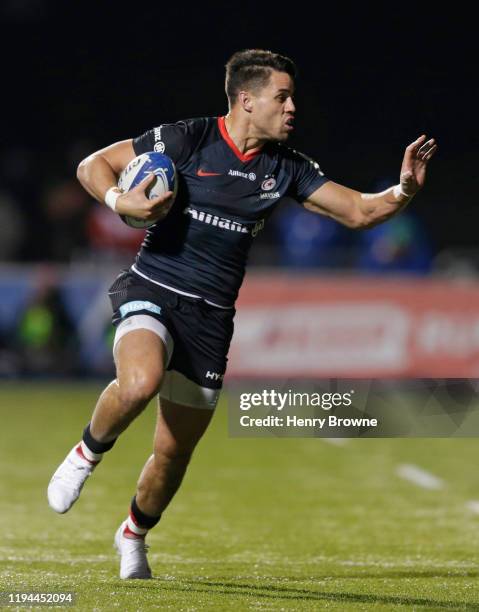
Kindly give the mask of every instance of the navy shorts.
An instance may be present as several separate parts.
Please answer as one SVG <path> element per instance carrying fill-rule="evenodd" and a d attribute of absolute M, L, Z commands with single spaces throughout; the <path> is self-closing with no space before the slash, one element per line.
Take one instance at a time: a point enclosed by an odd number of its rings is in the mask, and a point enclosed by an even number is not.
<path fill-rule="evenodd" d="M 227 363 L 227 358 L 234 327 L 233 319 L 236 312 L 234 308 L 224 309 L 210 305 L 203 299 L 190 297 L 171 291 L 128 270 L 123 270 L 108 290 L 113 310 L 113 325 L 118 326 L 130 318 L 139 315 L 146 315 L 159 321 L 169 333 L 167 350 L 169 358 L 166 371 L 175 371 L 204 389 L 221 389 Z"/>

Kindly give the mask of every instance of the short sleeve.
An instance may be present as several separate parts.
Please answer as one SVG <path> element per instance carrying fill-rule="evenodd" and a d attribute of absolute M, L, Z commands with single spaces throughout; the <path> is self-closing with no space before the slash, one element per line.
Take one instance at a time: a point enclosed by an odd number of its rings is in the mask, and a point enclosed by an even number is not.
<path fill-rule="evenodd" d="M 317 162 L 305 155 L 296 151 L 292 151 L 292 155 L 289 161 L 291 165 L 292 182 L 288 194 L 300 203 L 306 199 L 320 187 L 329 180 L 325 176 Z"/>
<path fill-rule="evenodd" d="M 186 141 L 188 137 L 186 124 L 182 121 L 174 124 L 164 124 L 147 131 L 138 137 L 133 139 L 133 147 L 136 155 L 152 151 L 164 153 L 170 157 L 176 165 L 181 163 L 186 146 Z"/>

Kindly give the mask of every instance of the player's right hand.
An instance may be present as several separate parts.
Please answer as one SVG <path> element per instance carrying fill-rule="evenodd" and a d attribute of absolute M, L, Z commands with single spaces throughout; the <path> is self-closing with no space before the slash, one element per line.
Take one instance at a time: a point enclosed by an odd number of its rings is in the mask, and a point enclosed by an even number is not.
<path fill-rule="evenodd" d="M 427 165 L 436 151 L 438 147 L 434 138 L 432 138 L 426 141 L 426 135 L 423 134 L 406 148 L 402 164 L 400 175 L 400 182 L 402 191 L 409 196 L 413 196 L 423 187 L 425 182 Z"/>
<path fill-rule="evenodd" d="M 162 195 L 150 200 L 145 193 L 148 187 L 155 177 L 152 173 L 142 181 L 134 188 L 118 197 L 116 204 L 116 212 L 121 215 L 125 215 L 134 217 L 138 219 L 151 220 L 153 219 L 158 220 L 166 216 L 173 202 L 173 192 L 169 191 Z"/>

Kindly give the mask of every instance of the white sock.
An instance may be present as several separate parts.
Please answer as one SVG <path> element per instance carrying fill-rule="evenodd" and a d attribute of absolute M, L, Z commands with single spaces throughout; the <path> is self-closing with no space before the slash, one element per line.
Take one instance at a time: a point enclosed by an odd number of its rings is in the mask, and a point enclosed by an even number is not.
<path fill-rule="evenodd" d="M 93 462 L 98 462 L 102 459 L 103 455 L 103 453 L 95 453 L 89 449 L 83 440 L 81 442 L 81 449 L 84 456 L 88 461 Z"/>

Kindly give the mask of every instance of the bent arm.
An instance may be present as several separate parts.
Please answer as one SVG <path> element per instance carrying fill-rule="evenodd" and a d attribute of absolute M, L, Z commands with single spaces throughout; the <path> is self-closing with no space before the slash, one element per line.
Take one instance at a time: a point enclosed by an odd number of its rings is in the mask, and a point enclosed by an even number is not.
<path fill-rule="evenodd" d="M 111 190 L 115 192 L 115 200 L 111 203 L 107 203 L 115 212 L 121 215 L 129 215 L 141 220 L 157 220 L 163 218 L 168 211 L 173 201 L 173 194 L 170 190 L 155 198 L 150 199 L 146 196 L 145 191 L 154 179 L 154 174 L 150 174 L 130 191 L 123 193 L 117 187 L 118 177 L 121 172 L 136 155 L 131 139 L 113 144 L 90 155 L 81 162 L 77 170 L 77 178 L 88 193 L 100 202 L 105 202 L 106 193 Z"/>
<path fill-rule="evenodd" d="M 92 154 L 83 160 L 79 165 L 77 171 L 77 178 L 88 193 L 100 202 L 104 202 L 104 198 L 107 191 L 112 187 L 117 185 L 118 177 L 121 172 L 135 156 L 132 139 L 115 143 Z"/>

